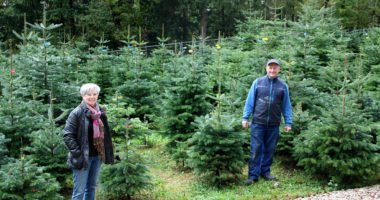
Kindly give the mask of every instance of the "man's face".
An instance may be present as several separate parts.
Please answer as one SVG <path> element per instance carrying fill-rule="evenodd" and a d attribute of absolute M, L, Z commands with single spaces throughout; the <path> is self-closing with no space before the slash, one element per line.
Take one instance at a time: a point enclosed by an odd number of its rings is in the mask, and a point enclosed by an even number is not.
<path fill-rule="evenodd" d="M 270 79 L 273 79 L 277 77 L 280 71 L 280 66 L 274 63 L 272 63 L 266 66 L 266 70 L 267 74 Z"/>

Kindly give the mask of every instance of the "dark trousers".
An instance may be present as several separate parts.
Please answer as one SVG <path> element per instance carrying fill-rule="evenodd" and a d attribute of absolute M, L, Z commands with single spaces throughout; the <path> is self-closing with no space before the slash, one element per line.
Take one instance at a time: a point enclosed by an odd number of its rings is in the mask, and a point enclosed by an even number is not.
<path fill-rule="evenodd" d="M 279 137 L 279 126 L 268 126 L 255 124 L 251 124 L 251 140 L 250 144 L 251 148 L 250 153 L 250 159 L 248 165 L 249 169 L 248 170 L 248 178 L 258 179 L 260 175 L 270 175 L 270 167 L 272 163 L 273 157 L 277 144 Z"/>

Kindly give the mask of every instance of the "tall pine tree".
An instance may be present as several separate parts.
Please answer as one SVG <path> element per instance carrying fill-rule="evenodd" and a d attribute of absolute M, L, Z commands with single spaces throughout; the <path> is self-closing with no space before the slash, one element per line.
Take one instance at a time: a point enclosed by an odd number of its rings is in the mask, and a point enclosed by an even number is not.
<path fill-rule="evenodd" d="M 173 157 L 178 163 L 182 163 L 182 166 L 185 166 L 185 161 L 187 157 L 186 151 L 187 147 L 187 141 L 194 133 L 196 128 L 192 123 L 194 122 L 196 117 L 204 115 L 210 110 L 210 105 L 206 98 L 206 95 L 209 89 L 204 67 L 192 58 L 190 57 L 184 57 L 180 58 L 176 58 L 173 67 L 181 70 L 175 72 L 176 74 L 169 75 L 173 85 L 166 88 L 166 91 L 161 108 L 164 115 L 162 119 L 165 133 L 163 133 L 169 137 L 169 142 L 167 146 Z"/>
<path fill-rule="evenodd" d="M 63 139 L 63 127 L 58 126 L 57 122 L 61 120 L 67 116 L 69 109 L 65 110 L 60 116 L 56 117 L 54 115 L 54 106 L 52 97 L 52 93 L 50 93 L 50 103 L 48 109 L 45 113 L 41 114 L 36 111 L 33 111 L 43 119 L 41 122 L 42 125 L 40 129 L 33 132 L 29 136 L 31 143 L 24 149 L 30 153 L 30 157 L 40 166 L 44 167 L 46 172 L 57 178 L 58 181 L 62 183 L 66 181 L 67 175 L 67 166 L 65 161 L 67 156 L 67 151 L 64 144 Z"/>
<path fill-rule="evenodd" d="M 224 76 L 218 75 L 218 94 L 214 98 L 217 104 L 215 110 L 209 115 L 198 117 L 195 122 L 198 131 L 193 135 L 189 141 L 188 160 L 191 166 L 195 170 L 196 174 L 202 178 L 207 183 L 219 187 L 229 185 L 238 181 L 241 174 L 241 170 L 245 162 L 244 158 L 245 154 L 243 150 L 244 137 L 240 130 L 241 130 L 240 120 L 226 111 L 228 99 L 225 95 L 221 94 L 221 84 Z M 222 70 L 222 63 L 218 63 L 217 69 L 219 75 Z M 219 47 L 216 51 L 219 51 Z"/>

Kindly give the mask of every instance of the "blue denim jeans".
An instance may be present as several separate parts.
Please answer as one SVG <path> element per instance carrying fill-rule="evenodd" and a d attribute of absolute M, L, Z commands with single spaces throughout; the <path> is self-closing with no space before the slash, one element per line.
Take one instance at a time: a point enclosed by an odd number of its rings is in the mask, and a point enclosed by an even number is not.
<path fill-rule="evenodd" d="M 250 144 L 251 148 L 250 153 L 250 159 L 248 165 L 248 177 L 254 179 L 258 179 L 260 175 L 270 175 L 270 167 L 272 163 L 273 157 L 277 144 L 279 137 L 279 126 L 268 126 L 255 124 L 251 124 L 251 140 Z"/>
<path fill-rule="evenodd" d="M 74 187 L 73 186 L 72 200 L 94 200 L 95 198 L 95 194 L 97 182 L 99 176 L 101 163 L 101 160 L 99 156 L 94 156 L 96 157 L 89 157 L 88 165 L 88 169 L 73 169 Z"/>

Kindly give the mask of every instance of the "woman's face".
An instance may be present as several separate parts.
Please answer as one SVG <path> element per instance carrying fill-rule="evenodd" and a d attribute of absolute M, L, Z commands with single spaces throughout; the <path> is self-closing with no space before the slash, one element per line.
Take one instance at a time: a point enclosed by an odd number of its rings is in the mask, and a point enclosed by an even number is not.
<path fill-rule="evenodd" d="M 84 95 L 82 97 L 86 104 L 90 105 L 90 106 L 94 107 L 96 104 L 98 97 L 99 94 L 97 93 L 95 89 L 89 91 Z"/>

